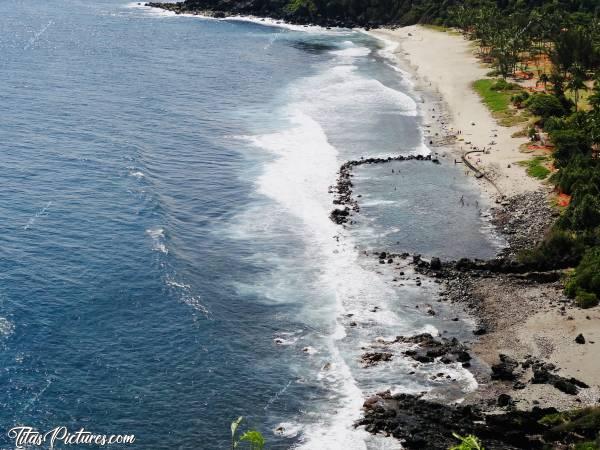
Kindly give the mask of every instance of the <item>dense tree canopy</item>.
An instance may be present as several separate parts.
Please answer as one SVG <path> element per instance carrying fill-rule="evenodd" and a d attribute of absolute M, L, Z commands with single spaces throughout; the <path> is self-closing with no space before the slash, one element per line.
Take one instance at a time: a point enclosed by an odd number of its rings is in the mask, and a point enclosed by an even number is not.
<path fill-rule="evenodd" d="M 365 25 L 390 24 L 407 25 L 417 23 L 427 23 L 457 25 L 452 14 L 453 9 L 463 7 L 471 12 L 485 8 L 494 8 L 502 12 L 503 17 L 510 14 L 523 14 L 536 10 L 540 16 L 549 17 L 568 14 L 573 22 L 587 23 L 599 6 L 596 0 L 473 0 L 262 0 L 186 0 L 183 4 L 185 10 L 210 10 L 268 15 L 306 23 L 322 23 L 326 21 L 339 21 L 339 23 Z M 556 26 L 556 21 L 549 21 Z"/>

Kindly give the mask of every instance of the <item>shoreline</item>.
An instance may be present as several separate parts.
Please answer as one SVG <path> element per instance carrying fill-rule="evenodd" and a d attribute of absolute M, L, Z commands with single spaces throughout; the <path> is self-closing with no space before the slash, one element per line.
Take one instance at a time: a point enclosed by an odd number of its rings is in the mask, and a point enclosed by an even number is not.
<path fill-rule="evenodd" d="M 564 296 L 560 272 L 536 272 L 515 262 L 519 250 L 531 248 L 542 239 L 558 215 L 549 202 L 550 187 L 529 176 L 517 162 L 531 158 L 519 150 L 529 139 L 512 137 L 519 127 L 501 127 L 472 87 L 474 81 L 487 77 L 487 72 L 474 55 L 469 42 L 459 35 L 431 30 L 421 26 L 411 26 L 406 28 L 373 30 L 366 33 L 395 47 L 390 53 L 413 74 L 416 92 L 422 93 L 424 131 L 431 127 L 435 135 L 451 142 L 439 146 L 432 142 L 432 149 L 443 147 L 459 158 L 476 149 L 488 148 L 489 152 L 477 152 L 474 164 L 480 171 L 489 174 L 493 184 L 478 177 L 481 194 L 500 205 L 491 208 L 494 224 L 499 234 L 506 238 L 508 245 L 495 260 L 484 262 L 465 261 L 444 262 L 434 269 L 431 263 L 417 261 L 416 266 L 424 275 L 444 279 L 441 301 L 455 303 L 480 322 L 472 340 L 463 343 L 478 364 L 471 369 L 479 385 L 476 390 L 466 395 L 464 404 L 480 412 L 471 418 L 472 410 L 437 399 L 394 395 L 385 392 L 377 394 L 365 401 L 365 418 L 361 423 L 373 432 L 386 432 L 406 441 L 409 448 L 423 448 L 420 442 L 444 442 L 444 436 L 431 422 L 440 406 L 448 417 L 447 426 L 465 419 L 459 430 L 463 434 L 475 432 L 486 438 L 486 430 L 468 423 L 484 420 L 494 434 L 511 433 L 527 414 L 524 424 L 533 417 L 534 421 L 524 426 L 514 444 L 500 436 L 488 435 L 487 448 L 537 448 L 544 440 L 538 436 L 548 431 L 539 429 L 537 413 L 541 408 L 550 413 L 596 405 L 600 396 L 600 387 L 595 380 L 600 364 L 594 356 L 594 345 L 600 338 L 594 324 L 600 317 L 598 312 L 577 308 Z M 442 338 L 433 347 L 425 340 L 421 350 L 424 354 L 446 344 Z M 411 415 L 419 418 L 423 429 L 411 428 Z M 503 424 L 489 423 L 490 417 L 504 417 Z M 404 426 L 406 431 L 397 433 Z"/>
<path fill-rule="evenodd" d="M 475 357 L 477 367 L 471 370 L 480 386 L 466 397 L 465 404 L 480 408 L 483 412 L 510 416 L 516 411 L 528 412 L 538 406 L 562 409 L 594 404 L 600 392 L 596 386 L 588 386 L 599 364 L 587 364 L 583 373 L 574 366 L 592 354 L 589 345 L 585 348 L 564 336 L 578 327 L 596 340 L 593 328 L 580 326 L 583 320 L 593 323 L 584 312 L 567 307 L 558 279 L 542 281 L 528 278 L 529 273 L 493 270 L 489 261 L 484 268 L 474 267 L 459 268 L 456 262 L 443 263 L 439 270 L 432 267 L 432 262 L 415 260 L 413 264 L 427 275 L 432 268 L 434 277 L 442 279 L 447 289 L 443 292 L 444 300 L 456 303 L 483 323 L 474 342 L 466 341 L 468 351 Z M 368 35 L 395 45 L 391 54 L 412 69 L 414 92 L 420 94 L 423 123 L 423 137 L 435 158 L 435 151 L 448 152 L 458 158 L 473 150 L 490 148 L 489 152 L 477 153 L 471 162 L 494 181 L 479 180 L 480 191 L 488 200 L 503 204 L 503 208 L 496 208 L 495 214 L 513 217 L 529 213 L 514 207 L 510 200 L 522 196 L 527 201 L 546 197 L 541 182 L 527 175 L 524 168 L 515 163 L 529 158 L 518 149 L 528 139 L 511 137 L 520 127 L 501 127 L 471 87 L 472 82 L 485 77 L 487 72 L 473 55 L 468 42 L 461 37 L 416 26 L 392 30 L 366 31 Z M 381 405 L 380 400 L 398 400 L 381 393 L 365 401 L 366 418 L 361 423 L 373 434 L 386 429 L 372 427 L 366 417 Z M 453 363 L 461 362 L 463 347 L 453 347 L 441 338 L 435 345 L 449 348 L 454 355 Z M 355 207 L 350 192 L 338 189 L 345 211 Z M 526 241 L 533 243 L 546 231 L 543 224 L 535 232 Z M 332 220 L 339 225 L 345 223 L 347 214 L 333 214 Z M 490 378 L 489 368 L 503 374 L 501 378 Z M 460 295 L 454 296 L 447 291 L 458 286 Z M 422 424 L 426 430 L 436 424 L 432 420 Z M 505 227 L 503 235 L 509 236 L 516 230 Z M 518 226 L 532 228 L 526 218 Z M 517 345 L 513 342 L 516 335 L 526 345 Z M 451 439 L 452 428 L 448 427 L 442 430 Z M 574 361 L 570 356 L 575 348 L 579 353 Z M 544 382 L 534 381 L 538 375 L 546 377 Z M 544 305 L 535 302 L 537 297 L 544 297 Z M 423 406 L 418 396 L 414 408 Z M 271 25 L 258 18 L 250 21 Z M 395 420 L 388 417 L 388 423 L 398 426 Z M 506 430 L 493 429 L 500 435 Z M 449 273 L 440 274 L 441 267 Z M 396 338 L 410 340 L 410 336 Z M 494 183 L 501 189 L 497 193 Z M 493 321 L 498 314 L 501 320 Z M 275 25 L 285 27 L 285 23 Z"/>
<path fill-rule="evenodd" d="M 501 127 L 471 86 L 474 81 L 485 78 L 489 69 L 483 67 L 474 55 L 470 43 L 461 36 L 429 29 L 419 25 L 393 29 L 383 28 L 367 31 L 368 35 L 395 47 L 389 52 L 408 68 L 414 79 L 414 90 L 439 100 L 426 105 L 423 113 L 424 127 L 433 126 L 446 137 L 445 141 L 454 143 L 447 146 L 459 161 L 468 151 L 467 160 L 490 178 L 491 182 L 477 178 L 480 188 L 487 198 L 498 203 L 505 197 L 540 190 L 543 185 L 537 180 L 527 175 L 525 169 L 516 163 L 530 157 L 518 150 L 521 145 L 528 142 L 527 138 L 511 137 L 523 127 Z"/>

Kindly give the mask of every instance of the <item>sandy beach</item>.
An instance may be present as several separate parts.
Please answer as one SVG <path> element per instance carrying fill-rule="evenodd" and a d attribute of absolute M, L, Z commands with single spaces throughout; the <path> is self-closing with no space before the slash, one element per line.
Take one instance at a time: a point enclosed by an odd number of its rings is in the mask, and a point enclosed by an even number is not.
<path fill-rule="evenodd" d="M 474 279 L 469 286 L 477 316 L 486 324 L 487 333 L 476 341 L 471 348 L 474 354 L 489 367 L 499 362 L 499 354 L 506 354 L 518 362 L 529 358 L 556 366 L 562 376 L 580 379 L 589 384 L 591 388 L 581 390 L 580 395 L 568 395 L 547 384 L 526 384 L 526 387 L 514 390 L 511 383 L 495 383 L 485 379 L 480 380 L 480 388 L 473 396 L 473 401 L 493 400 L 500 394 L 510 394 L 521 408 L 530 408 L 536 405 L 553 406 L 561 409 L 594 404 L 600 391 L 594 382 L 598 367 L 594 343 L 600 340 L 594 324 L 598 314 L 572 307 L 564 296 L 561 283 L 547 284 L 526 283 L 506 277 L 492 277 L 488 279 Z M 475 47 L 459 34 L 438 31 L 420 26 L 411 26 L 406 28 L 373 30 L 369 34 L 396 45 L 392 52 L 402 62 L 412 68 L 416 90 L 435 97 L 436 103 L 424 102 L 423 113 L 426 128 L 453 136 L 461 131 L 453 148 L 460 156 L 474 148 L 488 148 L 491 152 L 470 154 L 470 162 L 490 177 L 503 195 L 509 198 L 522 194 L 530 197 L 543 186 L 540 181 L 527 175 L 523 167 L 515 163 L 529 158 L 518 149 L 528 139 L 511 137 L 520 127 L 501 127 L 472 87 L 473 82 L 486 77 L 489 70 L 475 57 Z M 519 222 L 521 217 L 527 224 L 523 230 L 529 246 L 541 240 L 551 220 L 532 232 L 532 206 L 522 205 L 518 208 L 508 207 L 508 216 Z M 498 189 L 491 183 L 481 178 L 480 184 L 482 191 L 492 199 L 498 199 Z M 545 194 L 538 192 L 541 215 L 550 218 L 553 214 L 549 205 L 543 206 Z M 575 338 L 580 332 L 587 338 L 583 346 L 575 342 Z M 518 377 L 525 382 L 531 377 L 531 371 L 524 370 Z"/>
<path fill-rule="evenodd" d="M 437 31 L 420 26 L 410 26 L 396 29 L 377 29 L 369 32 L 372 36 L 399 44 L 393 51 L 398 58 L 412 66 L 418 89 L 428 89 L 439 94 L 447 109 L 449 123 L 438 123 L 447 133 L 454 134 L 460 131 L 462 140 L 457 141 L 456 149 L 460 155 L 474 148 L 481 149 L 490 149 L 489 153 L 476 153 L 469 155 L 469 161 L 488 175 L 498 187 L 503 195 L 510 196 L 521 193 L 534 191 L 540 187 L 540 182 L 528 176 L 523 167 L 515 164 L 529 157 L 519 151 L 520 145 L 527 142 L 527 138 L 513 138 L 511 135 L 523 127 L 503 127 L 499 125 L 472 87 L 474 81 L 485 78 L 490 69 L 481 65 L 474 54 L 475 49 L 471 43 L 458 34 Z M 439 111 L 424 111 L 426 124 L 436 122 L 445 121 Z M 483 181 L 480 186 L 492 198 L 498 198 L 498 191 L 488 182 Z"/>

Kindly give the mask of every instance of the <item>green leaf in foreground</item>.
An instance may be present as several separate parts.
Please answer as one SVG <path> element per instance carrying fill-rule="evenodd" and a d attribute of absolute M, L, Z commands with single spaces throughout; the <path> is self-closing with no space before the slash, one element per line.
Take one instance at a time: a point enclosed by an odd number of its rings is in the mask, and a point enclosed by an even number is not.
<path fill-rule="evenodd" d="M 231 449 L 233 450 L 237 449 L 240 445 L 240 443 L 248 443 L 250 446 L 250 450 L 263 450 L 266 442 L 262 434 L 255 430 L 247 430 L 241 435 L 239 439 L 236 436 L 238 429 L 243 419 L 242 415 L 235 420 L 231 422 Z"/>
<path fill-rule="evenodd" d="M 451 447 L 449 450 L 485 450 L 480 440 L 476 436 L 470 435 L 463 437 L 453 432 L 453 436 L 457 439 L 461 441 L 459 445 Z"/>
<path fill-rule="evenodd" d="M 251 450 L 262 450 L 265 444 L 265 440 L 262 434 L 255 430 L 249 430 L 244 433 L 240 438 L 240 442 L 242 441 L 249 442 L 251 446 Z"/>
<path fill-rule="evenodd" d="M 230 428 L 231 428 L 232 445 L 232 449 L 234 449 L 237 447 L 238 443 L 235 438 L 236 433 L 239 426 L 243 419 L 243 416 L 239 416 L 236 420 L 232 421 Z"/>

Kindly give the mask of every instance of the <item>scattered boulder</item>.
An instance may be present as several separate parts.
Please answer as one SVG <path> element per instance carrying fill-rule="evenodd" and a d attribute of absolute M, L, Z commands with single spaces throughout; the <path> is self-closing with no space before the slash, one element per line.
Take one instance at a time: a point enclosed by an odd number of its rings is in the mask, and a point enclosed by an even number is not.
<path fill-rule="evenodd" d="M 503 354 L 499 354 L 500 362 L 495 364 L 491 367 L 492 373 L 491 378 L 497 380 L 504 380 L 511 381 L 516 379 L 516 374 L 514 373 L 518 366 L 518 362 L 512 358 Z"/>
<path fill-rule="evenodd" d="M 575 385 L 566 379 L 559 376 L 553 384 L 554 387 L 559 390 L 569 395 L 577 395 L 579 391 L 579 390 L 576 385 Z"/>
<path fill-rule="evenodd" d="M 393 358 L 393 354 L 389 352 L 368 352 L 361 355 L 361 360 L 363 367 L 370 367 L 374 366 L 383 361 L 389 361 Z"/>
<path fill-rule="evenodd" d="M 583 335 L 581 333 L 577 335 L 575 339 L 575 342 L 579 344 L 585 344 L 586 341 Z"/>
<path fill-rule="evenodd" d="M 514 383 L 513 388 L 515 390 L 520 390 L 525 389 L 526 385 L 522 382 L 518 381 Z"/>
<path fill-rule="evenodd" d="M 570 378 L 565 378 L 551 371 L 554 370 L 553 365 L 547 365 L 540 363 L 535 363 L 533 366 L 533 377 L 531 381 L 534 384 L 548 384 L 552 385 L 557 389 L 569 395 L 577 395 L 580 388 L 589 388 L 589 386 L 585 383 L 572 377 Z"/>
<path fill-rule="evenodd" d="M 442 265 L 441 260 L 437 257 L 432 257 L 430 263 L 430 269 L 433 270 L 440 270 L 442 269 Z"/>
<path fill-rule="evenodd" d="M 448 364 L 458 362 L 464 363 L 471 360 L 471 356 L 467 351 L 465 346 L 459 342 L 456 338 L 448 339 L 444 338 L 436 339 L 429 333 L 425 333 L 409 337 L 398 336 L 394 342 L 414 344 L 418 344 L 418 348 L 407 350 L 402 354 L 422 363 L 430 363 L 434 362 L 436 358 L 440 358 L 441 363 Z"/>
<path fill-rule="evenodd" d="M 497 405 L 501 407 L 505 407 L 510 405 L 512 402 L 512 398 L 510 395 L 503 393 L 498 396 L 497 401 Z"/>

